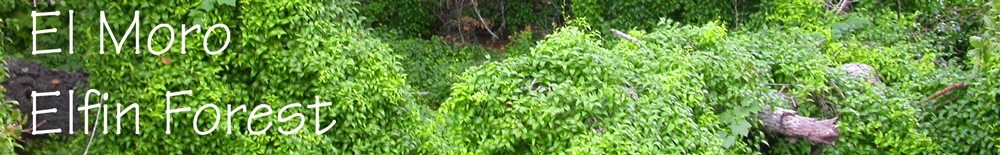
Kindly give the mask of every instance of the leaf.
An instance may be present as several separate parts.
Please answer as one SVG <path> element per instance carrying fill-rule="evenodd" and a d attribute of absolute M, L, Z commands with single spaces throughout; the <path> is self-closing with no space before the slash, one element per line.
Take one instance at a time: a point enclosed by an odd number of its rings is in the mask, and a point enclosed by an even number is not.
<path fill-rule="evenodd" d="M 978 36 L 972 36 L 970 39 L 970 41 L 971 45 L 975 48 L 982 48 L 983 46 L 982 38 Z"/>
<path fill-rule="evenodd" d="M 220 4 L 228 5 L 230 6 L 234 6 L 235 8 L 236 4 L 236 0 L 218 0 L 217 2 Z"/>
<path fill-rule="evenodd" d="M 746 119 L 740 119 L 742 120 L 738 120 L 736 124 L 734 124 L 733 131 L 736 134 L 742 136 L 747 136 L 750 128 L 751 127 L 750 123 L 745 120 Z"/>
<path fill-rule="evenodd" d="M 992 30 L 999 30 L 997 29 L 996 28 L 996 24 L 991 17 L 987 16 L 986 16 L 984 17 L 983 18 L 983 24 L 985 24 L 984 28 L 986 28 Z"/>
<path fill-rule="evenodd" d="M 284 30 L 280 29 L 274 29 L 268 34 L 275 36 L 280 36 L 286 34 L 286 32 Z"/>
<path fill-rule="evenodd" d="M 736 140 L 736 137 L 732 135 L 727 135 L 723 142 L 723 147 L 728 148 L 734 145 Z"/>
<path fill-rule="evenodd" d="M 201 5 L 201 9 L 205 10 L 206 11 L 210 11 L 214 9 L 214 5 L 216 1 L 214 0 L 203 0 Z"/>

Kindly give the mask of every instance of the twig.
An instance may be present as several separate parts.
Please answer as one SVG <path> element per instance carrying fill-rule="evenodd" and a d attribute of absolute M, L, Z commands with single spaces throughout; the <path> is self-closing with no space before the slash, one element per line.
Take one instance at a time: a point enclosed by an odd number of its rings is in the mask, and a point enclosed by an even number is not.
<path fill-rule="evenodd" d="M 818 104 L 824 109 L 827 109 L 823 111 L 822 112 L 823 116 L 832 117 L 839 117 L 836 113 L 836 108 L 832 102 L 826 97 L 829 94 L 826 92 L 822 92 L 820 96 L 813 96 Z"/>
<path fill-rule="evenodd" d="M 787 87 L 790 85 L 788 84 L 783 84 L 769 83 L 765 83 L 765 85 L 774 86 L 780 86 Z"/>
<path fill-rule="evenodd" d="M 844 10 L 850 7 L 850 1 L 848 0 L 842 0 L 838 7 L 837 6 L 837 11 L 839 11 L 841 13 L 847 14 L 848 12 Z"/>
<path fill-rule="evenodd" d="M 642 44 L 644 43 L 639 40 L 634 38 L 622 32 L 615 29 L 611 29 L 611 32 L 615 35 L 622 38 L 635 43 L 638 44 Z"/>
<path fill-rule="evenodd" d="M 531 91 L 535 84 L 536 84 L 537 80 L 538 79 L 532 79 L 532 80 L 529 84 L 525 86 L 524 90 L 527 91 Z"/>
<path fill-rule="evenodd" d="M 42 125 L 47 122 L 47 120 L 43 120 L 42 122 L 35 125 L 28 129 L 24 129 L 20 132 L 26 132 L 33 133 L 37 127 Z"/>
<path fill-rule="evenodd" d="M 505 26 L 507 22 L 506 18 L 505 13 L 507 9 L 506 5 L 502 0 L 501 2 L 501 19 L 503 20 L 499 28 L 497 33 L 502 34 L 504 34 Z"/>
<path fill-rule="evenodd" d="M 735 21 L 735 26 L 734 30 L 739 30 L 739 26 L 740 20 L 739 15 L 739 8 L 738 10 L 739 5 L 738 0 L 733 0 L 733 4 L 734 8 L 735 16 L 734 15 Z"/>
<path fill-rule="evenodd" d="M 484 29 L 486 29 L 492 37 L 492 40 L 495 41 L 500 38 L 495 34 L 494 34 L 487 24 L 485 22 L 480 14 L 479 10 L 478 9 L 478 3 L 475 2 L 475 0 L 470 0 L 472 3 L 473 8 L 480 21 L 483 25 Z"/>
<path fill-rule="evenodd" d="M 639 100 L 638 95 L 635 90 L 634 87 L 630 82 L 626 81 L 623 80 L 623 82 L 628 86 L 626 87 L 621 87 L 625 89 L 630 96 L 631 97 L 635 100 Z"/>
<path fill-rule="evenodd" d="M 90 136 L 86 147 L 84 152 L 83 155 L 87 155 L 89 151 L 89 149 L 93 141 L 94 137 L 97 133 L 96 134 L 96 130 L 98 126 L 97 124 L 100 119 L 100 111 L 98 111 L 97 114 L 97 116 L 94 122 L 94 126 L 91 132 L 90 131 Z"/>
<path fill-rule="evenodd" d="M 960 83 L 956 83 L 944 89 L 937 92 L 933 95 L 924 101 L 926 101 L 933 100 L 958 88 L 966 86 L 964 82 L 958 82 Z"/>
<path fill-rule="evenodd" d="M 836 91 L 837 90 L 839 94 L 842 98 L 846 98 L 846 96 L 836 83 L 831 80 L 832 81 L 828 81 L 833 87 Z"/>
<path fill-rule="evenodd" d="M 783 86 L 781 90 L 778 90 L 780 91 L 774 94 L 776 94 L 783 99 L 788 101 L 788 103 L 790 103 L 794 110 L 798 108 L 798 104 L 795 98 L 783 92 L 789 87 Z"/>
<path fill-rule="evenodd" d="M 960 82 L 952 85 L 935 93 L 935 94 L 929 97 L 928 98 L 917 103 L 917 106 L 920 106 L 922 103 L 930 101 L 938 98 L 944 95 L 953 91 L 958 88 L 964 87 L 965 85 L 965 83 L 964 82 Z"/>

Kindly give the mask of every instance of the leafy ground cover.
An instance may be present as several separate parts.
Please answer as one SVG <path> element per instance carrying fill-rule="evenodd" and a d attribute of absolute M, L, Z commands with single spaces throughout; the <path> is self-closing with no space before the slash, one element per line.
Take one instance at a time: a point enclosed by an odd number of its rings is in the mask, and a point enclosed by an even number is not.
<path fill-rule="evenodd" d="M 380 0 L 304 0 L 276 1 L 186 0 L 127 2 L 79 1 L 0 2 L 0 31 L 5 70 L 0 71 L 4 82 L 0 121 L 0 154 L 446 154 L 996 154 L 1000 151 L 1000 55 L 997 36 L 1000 5 L 978 1 L 818 1 L 804 0 L 720 1 L 660 0 L 501 0 L 497 1 L 445 0 L 384 1 Z M 91 134 L 32 136 L 25 91 L 70 85 L 109 93 L 105 104 L 142 105 L 139 111 L 109 114 L 123 116 L 121 130 L 109 128 L 110 134 Z M 788 108 L 801 117 L 837 120 L 835 145 L 818 144 L 813 140 L 773 133 L 758 115 L 772 110 L 768 107 Z M 69 26 L 69 18 L 41 18 L 34 24 L 30 11 L 74 11 L 74 29 L 32 38 L 31 28 Z M 198 41 L 170 42 L 171 34 L 146 32 L 161 23 L 172 25 L 204 25 L 197 35 L 175 36 Z M 117 38 L 131 26 L 135 18 L 140 46 L 102 42 L 102 30 L 112 30 Z M 873 77 L 854 77 L 842 69 L 845 64 L 865 64 L 875 70 Z M 39 48 L 75 48 L 77 54 L 30 54 L 35 39 Z M 268 110 L 299 113 L 302 120 L 279 113 L 252 119 L 250 112 L 265 104 Z M 50 73 L 25 80 L 23 66 L 36 61 Z M 228 37 L 218 28 L 211 36 L 203 35 L 212 24 L 229 24 Z M 204 114 L 183 113 L 163 114 L 172 107 L 190 107 Z M 208 134 L 197 133 L 218 119 L 225 125 Z M 167 99 L 162 94 L 190 89 L 193 95 Z M 330 102 L 321 111 L 304 108 L 316 102 Z M 211 113 L 226 114 L 241 105 L 246 107 L 229 118 Z M 59 108 L 67 101 L 38 100 Z M 301 126 L 298 134 L 287 135 L 280 132 Z M 164 55 L 145 51 L 171 47 Z M 219 54 L 206 53 L 203 48 L 227 50 Z M 62 75 L 79 72 L 85 80 Z M 98 113 L 77 113 L 95 120 Z M 66 43 L 72 31 L 75 44 Z M 206 104 L 220 105 L 215 108 L 201 109 Z M 107 19 L 107 28 L 96 22 Z M 111 12 L 102 18 L 99 11 Z"/>

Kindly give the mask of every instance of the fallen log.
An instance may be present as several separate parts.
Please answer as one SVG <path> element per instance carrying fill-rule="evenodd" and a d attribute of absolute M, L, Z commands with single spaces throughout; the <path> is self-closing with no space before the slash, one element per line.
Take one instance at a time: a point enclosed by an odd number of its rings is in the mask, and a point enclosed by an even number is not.
<path fill-rule="evenodd" d="M 802 138 L 807 139 L 813 143 L 834 146 L 839 136 L 839 126 L 835 124 L 839 119 L 839 117 L 830 119 L 822 119 L 803 117 L 798 115 L 795 111 L 777 107 L 773 108 L 765 104 L 762 112 L 757 115 L 761 119 L 769 133 L 791 137 L 793 142 L 798 141 L 793 138 Z"/>

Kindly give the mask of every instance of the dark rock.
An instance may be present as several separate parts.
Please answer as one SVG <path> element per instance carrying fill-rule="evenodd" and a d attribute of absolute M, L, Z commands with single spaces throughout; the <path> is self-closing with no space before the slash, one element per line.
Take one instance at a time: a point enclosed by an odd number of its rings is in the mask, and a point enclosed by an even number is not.
<path fill-rule="evenodd" d="M 80 113 L 75 109 L 81 105 L 83 100 L 81 96 L 74 96 L 74 106 L 71 111 L 69 104 L 69 96 L 74 95 L 83 94 L 88 86 L 87 79 L 90 73 L 82 72 L 77 73 L 65 71 L 46 69 L 42 64 L 35 62 L 31 62 L 15 59 L 5 58 L 6 64 L 9 70 L 9 79 L 2 83 L 6 90 L 5 94 L 9 100 L 16 100 L 19 104 L 19 108 L 26 122 L 22 125 L 22 129 L 39 129 L 39 130 L 60 128 L 62 131 L 59 135 L 69 135 L 69 127 L 70 119 L 72 119 L 75 130 L 82 130 L 83 126 Z M 60 91 L 60 96 L 38 97 L 34 108 L 40 110 L 54 108 L 58 110 L 54 113 L 39 114 L 37 117 L 38 127 L 33 127 L 31 114 L 33 107 L 31 94 L 33 90 L 38 93 L 45 92 Z M 37 138 L 48 137 L 44 135 L 32 135 L 30 130 L 22 134 L 22 138 Z M 75 90 L 74 94 L 70 94 L 68 90 Z M 74 118 L 68 117 L 73 112 Z"/>

